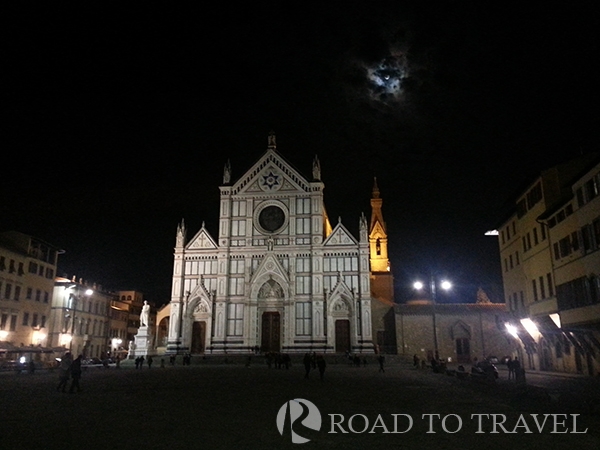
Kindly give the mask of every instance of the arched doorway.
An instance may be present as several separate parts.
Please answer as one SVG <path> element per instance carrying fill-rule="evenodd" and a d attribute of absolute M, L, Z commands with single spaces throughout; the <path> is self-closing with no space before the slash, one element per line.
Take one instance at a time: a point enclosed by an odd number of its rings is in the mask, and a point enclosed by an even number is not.
<path fill-rule="evenodd" d="M 261 338 L 261 350 L 264 352 L 279 352 L 281 348 L 281 321 L 279 312 L 264 312 L 262 315 Z"/>
<path fill-rule="evenodd" d="M 194 321 L 192 328 L 192 337 L 191 346 L 190 350 L 192 354 L 200 354 L 205 352 L 206 332 L 206 321 Z"/>
<path fill-rule="evenodd" d="M 260 316 L 261 338 L 260 336 L 261 351 L 266 352 L 281 352 L 281 315 L 280 311 L 285 297 L 283 288 L 279 283 L 270 277 L 261 287 L 258 292 L 257 298 L 260 305 L 265 305 L 258 310 L 263 312 Z"/>
<path fill-rule="evenodd" d="M 350 326 L 350 321 L 347 319 L 340 320 L 335 320 L 335 351 L 338 353 L 345 353 L 351 351 Z"/>
<path fill-rule="evenodd" d="M 169 317 L 165 317 L 158 323 L 157 338 L 156 343 L 158 347 L 166 347 L 168 339 L 169 321 Z"/>

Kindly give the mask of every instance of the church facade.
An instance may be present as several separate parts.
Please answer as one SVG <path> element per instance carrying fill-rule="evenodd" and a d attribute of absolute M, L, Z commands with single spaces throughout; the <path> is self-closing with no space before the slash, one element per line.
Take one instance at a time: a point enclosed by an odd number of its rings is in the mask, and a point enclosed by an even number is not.
<path fill-rule="evenodd" d="M 189 239 L 183 221 L 177 229 L 166 353 L 243 353 L 254 350 L 295 353 L 308 351 L 366 353 L 375 352 L 371 298 L 370 246 L 382 245 L 369 236 L 370 230 L 364 215 L 360 218 L 358 239 L 349 232 L 340 221 L 332 227 L 325 208 L 319 160 L 314 158 L 311 178 L 305 178 L 278 153 L 274 135 L 269 135 L 267 152 L 238 180 L 232 180 L 229 162 L 225 167 L 220 193 L 219 230 L 215 237 L 204 226 Z"/>

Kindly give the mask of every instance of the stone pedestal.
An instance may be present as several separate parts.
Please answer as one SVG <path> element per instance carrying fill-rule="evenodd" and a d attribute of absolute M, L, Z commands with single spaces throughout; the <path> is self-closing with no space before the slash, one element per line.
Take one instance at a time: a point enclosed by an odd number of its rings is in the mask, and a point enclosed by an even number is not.
<path fill-rule="evenodd" d="M 155 353 L 153 346 L 154 340 L 152 329 L 147 326 L 142 326 L 138 329 L 138 333 L 134 336 L 133 349 L 130 348 L 129 355 L 130 360 L 139 356 L 143 356 L 154 355 Z"/>

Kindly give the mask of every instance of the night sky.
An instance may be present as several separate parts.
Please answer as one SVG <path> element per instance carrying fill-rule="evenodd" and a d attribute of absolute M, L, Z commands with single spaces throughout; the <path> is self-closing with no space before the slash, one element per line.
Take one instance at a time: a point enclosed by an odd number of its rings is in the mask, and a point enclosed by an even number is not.
<path fill-rule="evenodd" d="M 473 301 L 480 285 L 494 301 L 503 301 L 497 238 L 483 235 L 502 220 L 513 195 L 539 170 L 598 148 L 598 15 L 590 3 L 487 2 L 465 1 L 409 2 L 256 2 L 191 7 L 169 3 L 154 7 L 142 2 L 92 2 L 68 7 L 31 5 L 5 12 L 2 103 L 6 114 L 2 128 L 0 229 L 30 233 L 67 251 L 59 259 L 59 275 L 77 276 L 111 289 L 138 289 L 159 306 L 169 300 L 176 227 L 183 217 L 190 238 L 204 222 L 214 238 L 217 234 L 218 200 L 224 165 L 230 159 L 235 181 L 266 151 L 268 132 L 276 132 L 278 151 L 308 178 L 314 156 L 320 157 L 328 215 L 334 226 L 339 218 L 356 237 L 361 212 L 369 217 L 373 177 L 377 177 L 390 239 L 390 253 L 398 302 L 410 297 L 409 282 L 431 270 L 456 282 L 453 295 L 440 301 Z"/>

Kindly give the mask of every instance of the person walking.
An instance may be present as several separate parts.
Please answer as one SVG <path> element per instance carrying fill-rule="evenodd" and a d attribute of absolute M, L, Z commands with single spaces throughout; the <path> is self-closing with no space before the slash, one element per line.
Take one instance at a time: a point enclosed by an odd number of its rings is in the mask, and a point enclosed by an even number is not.
<path fill-rule="evenodd" d="M 417 354 L 414 354 L 413 359 L 413 366 L 417 369 L 419 369 L 420 365 L 420 363 L 419 358 Z"/>
<path fill-rule="evenodd" d="M 147 362 L 148 368 L 150 369 L 152 365 L 153 361 L 153 357 L 150 355 L 148 355 Z"/>
<path fill-rule="evenodd" d="M 508 370 L 508 380 L 514 380 L 515 378 L 514 362 L 511 357 L 508 357 L 508 359 L 506 362 L 506 363 Z"/>
<path fill-rule="evenodd" d="M 385 357 L 382 355 L 381 354 L 378 358 L 379 366 L 379 372 L 385 372 L 384 365 L 385 361 Z"/>
<path fill-rule="evenodd" d="M 318 355 L 316 359 L 316 364 L 318 368 L 320 377 L 320 380 L 323 381 L 326 367 L 326 363 L 325 359 L 323 355 Z"/>
<path fill-rule="evenodd" d="M 81 361 L 82 363 L 82 355 L 80 355 L 71 363 L 71 383 L 69 393 L 73 393 L 76 388 L 78 393 L 81 391 L 79 382 L 82 374 Z"/>
<path fill-rule="evenodd" d="M 311 370 L 312 366 L 312 359 L 310 353 L 306 353 L 303 360 L 304 365 L 305 369 L 305 377 L 303 377 L 309 379 L 309 374 Z"/>
<path fill-rule="evenodd" d="M 59 382 L 56 388 L 57 392 L 58 391 L 62 390 L 62 392 L 66 392 L 66 385 L 70 377 L 70 372 L 72 361 L 72 356 L 70 352 L 66 352 L 61 359 L 58 370 L 59 376 Z"/>

